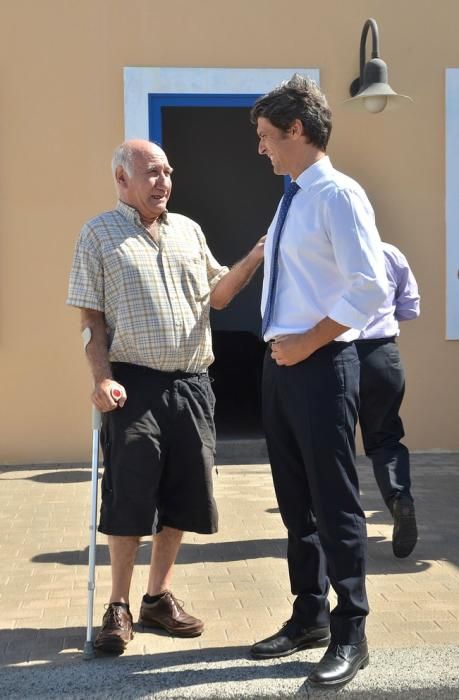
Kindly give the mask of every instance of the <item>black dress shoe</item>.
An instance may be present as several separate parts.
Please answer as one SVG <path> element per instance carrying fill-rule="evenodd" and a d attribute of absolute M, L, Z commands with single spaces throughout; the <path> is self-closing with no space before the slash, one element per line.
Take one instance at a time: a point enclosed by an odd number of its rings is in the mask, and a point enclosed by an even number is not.
<path fill-rule="evenodd" d="M 253 645 L 251 649 L 251 655 L 255 658 L 260 659 L 282 657 L 292 654 L 300 650 L 305 649 L 328 646 L 330 638 L 330 631 L 328 627 L 314 628 L 305 628 L 290 619 L 283 626 L 279 631 L 270 637 Z"/>
<path fill-rule="evenodd" d="M 365 638 L 363 641 L 357 644 L 341 645 L 335 643 L 331 643 L 325 654 L 317 666 L 307 679 L 309 684 L 314 687 L 335 689 L 343 686 L 354 678 L 358 670 L 365 668 L 369 663 L 369 656 L 367 642 Z"/>
<path fill-rule="evenodd" d="M 412 552 L 416 544 L 418 534 L 416 521 L 414 504 L 407 496 L 402 496 L 393 501 L 392 512 L 394 520 L 394 525 L 392 539 L 392 546 L 394 555 L 399 558 L 405 558 Z"/>

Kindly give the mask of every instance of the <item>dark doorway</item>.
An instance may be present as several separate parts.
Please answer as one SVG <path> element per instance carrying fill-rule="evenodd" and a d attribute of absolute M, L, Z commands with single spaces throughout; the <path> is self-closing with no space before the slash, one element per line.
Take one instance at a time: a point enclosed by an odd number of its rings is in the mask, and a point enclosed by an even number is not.
<path fill-rule="evenodd" d="M 283 179 L 274 175 L 269 161 L 257 154 L 258 141 L 255 128 L 249 121 L 249 109 L 240 107 L 162 107 L 162 143 L 174 170 L 172 195 L 169 206 L 170 210 L 182 213 L 197 221 L 203 229 L 210 249 L 219 262 L 230 266 L 242 258 L 259 237 L 265 234 L 283 191 Z M 260 409 L 260 383 L 264 344 L 260 337 L 260 304 L 262 273 L 261 268 L 251 282 L 225 310 L 211 313 L 211 321 L 215 359 L 210 371 L 217 400 L 216 415 L 217 431 L 220 437 L 246 437 L 261 434 Z"/>

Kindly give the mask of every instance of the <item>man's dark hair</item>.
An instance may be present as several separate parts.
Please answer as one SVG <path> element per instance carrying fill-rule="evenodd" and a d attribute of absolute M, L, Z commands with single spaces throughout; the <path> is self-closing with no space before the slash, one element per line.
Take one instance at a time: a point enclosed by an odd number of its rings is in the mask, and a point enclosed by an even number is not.
<path fill-rule="evenodd" d="M 315 81 L 306 77 L 294 74 L 290 80 L 284 82 L 269 93 L 259 98 L 251 109 L 250 117 L 253 124 L 257 124 L 258 118 L 262 117 L 267 119 L 276 127 L 286 132 L 295 120 L 299 119 L 302 123 L 307 140 L 325 153 L 332 129 L 331 112 L 326 99 Z"/>

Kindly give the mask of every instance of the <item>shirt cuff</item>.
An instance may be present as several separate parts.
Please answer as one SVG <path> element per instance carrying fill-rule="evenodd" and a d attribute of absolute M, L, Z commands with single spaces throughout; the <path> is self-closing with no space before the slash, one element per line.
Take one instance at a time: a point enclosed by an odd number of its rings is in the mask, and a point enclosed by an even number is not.
<path fill-rule="evenodd" d="M 359 311 L 353 307 L 346 299 L 341 298 L 327 315 L 333 320 L 341 325 L 356 329 L 361 331 L 365 328 L 372 314 L 370 313 L 366 314 Z"/>
<path fill-rule="evenodd" d="M 86 298 L 74 296 L 69 296 L 66 301 L 66 305 L 81 308 L 86 308 L 97 311 L 104 312 L 105 311 L 104 307 L 97 299 L 90 297 L 86 297 Z"/>

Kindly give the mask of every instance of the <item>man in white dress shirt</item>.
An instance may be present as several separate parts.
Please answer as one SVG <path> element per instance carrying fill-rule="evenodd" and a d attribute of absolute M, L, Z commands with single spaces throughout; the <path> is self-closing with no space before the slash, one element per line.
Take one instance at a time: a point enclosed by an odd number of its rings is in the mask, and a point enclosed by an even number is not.
<path fill-rule="evenodd" d="M 383 255 L 371 205 L 363 189 L 352 179 L 334 169 L 326 153 L 331 127 L 331 113 L 325 98 L 314 81 L 297 75 L 257 101 L 250 115 L 259 135 L 259 153 L 270 158 L 275 173 L 292 179 L 270 227 L 265 246 L 265 273 L 262 298 L 263 336 L 268 343 L 263 376 L 263 419 L 277 500 L 288 535 L 288 563 L 292 594 L 296 595 L 290 620 L 275 634 L 251 647 L 254 658 L 281 657 L 302 649 L 328 645 L 327 652 L 307 680 L 312 686 L 336 689 L 348 682 L 369 662 L 364 622 L 369 611 L 365 589 L 366 531 L 355 465 L 355 429 L 358 411 L 359 362 L 354 342 L 385 298 L 387 287 Z M 331 613 L 327 599 L 330 582 L 337 595 L 337 605 Z"/>

